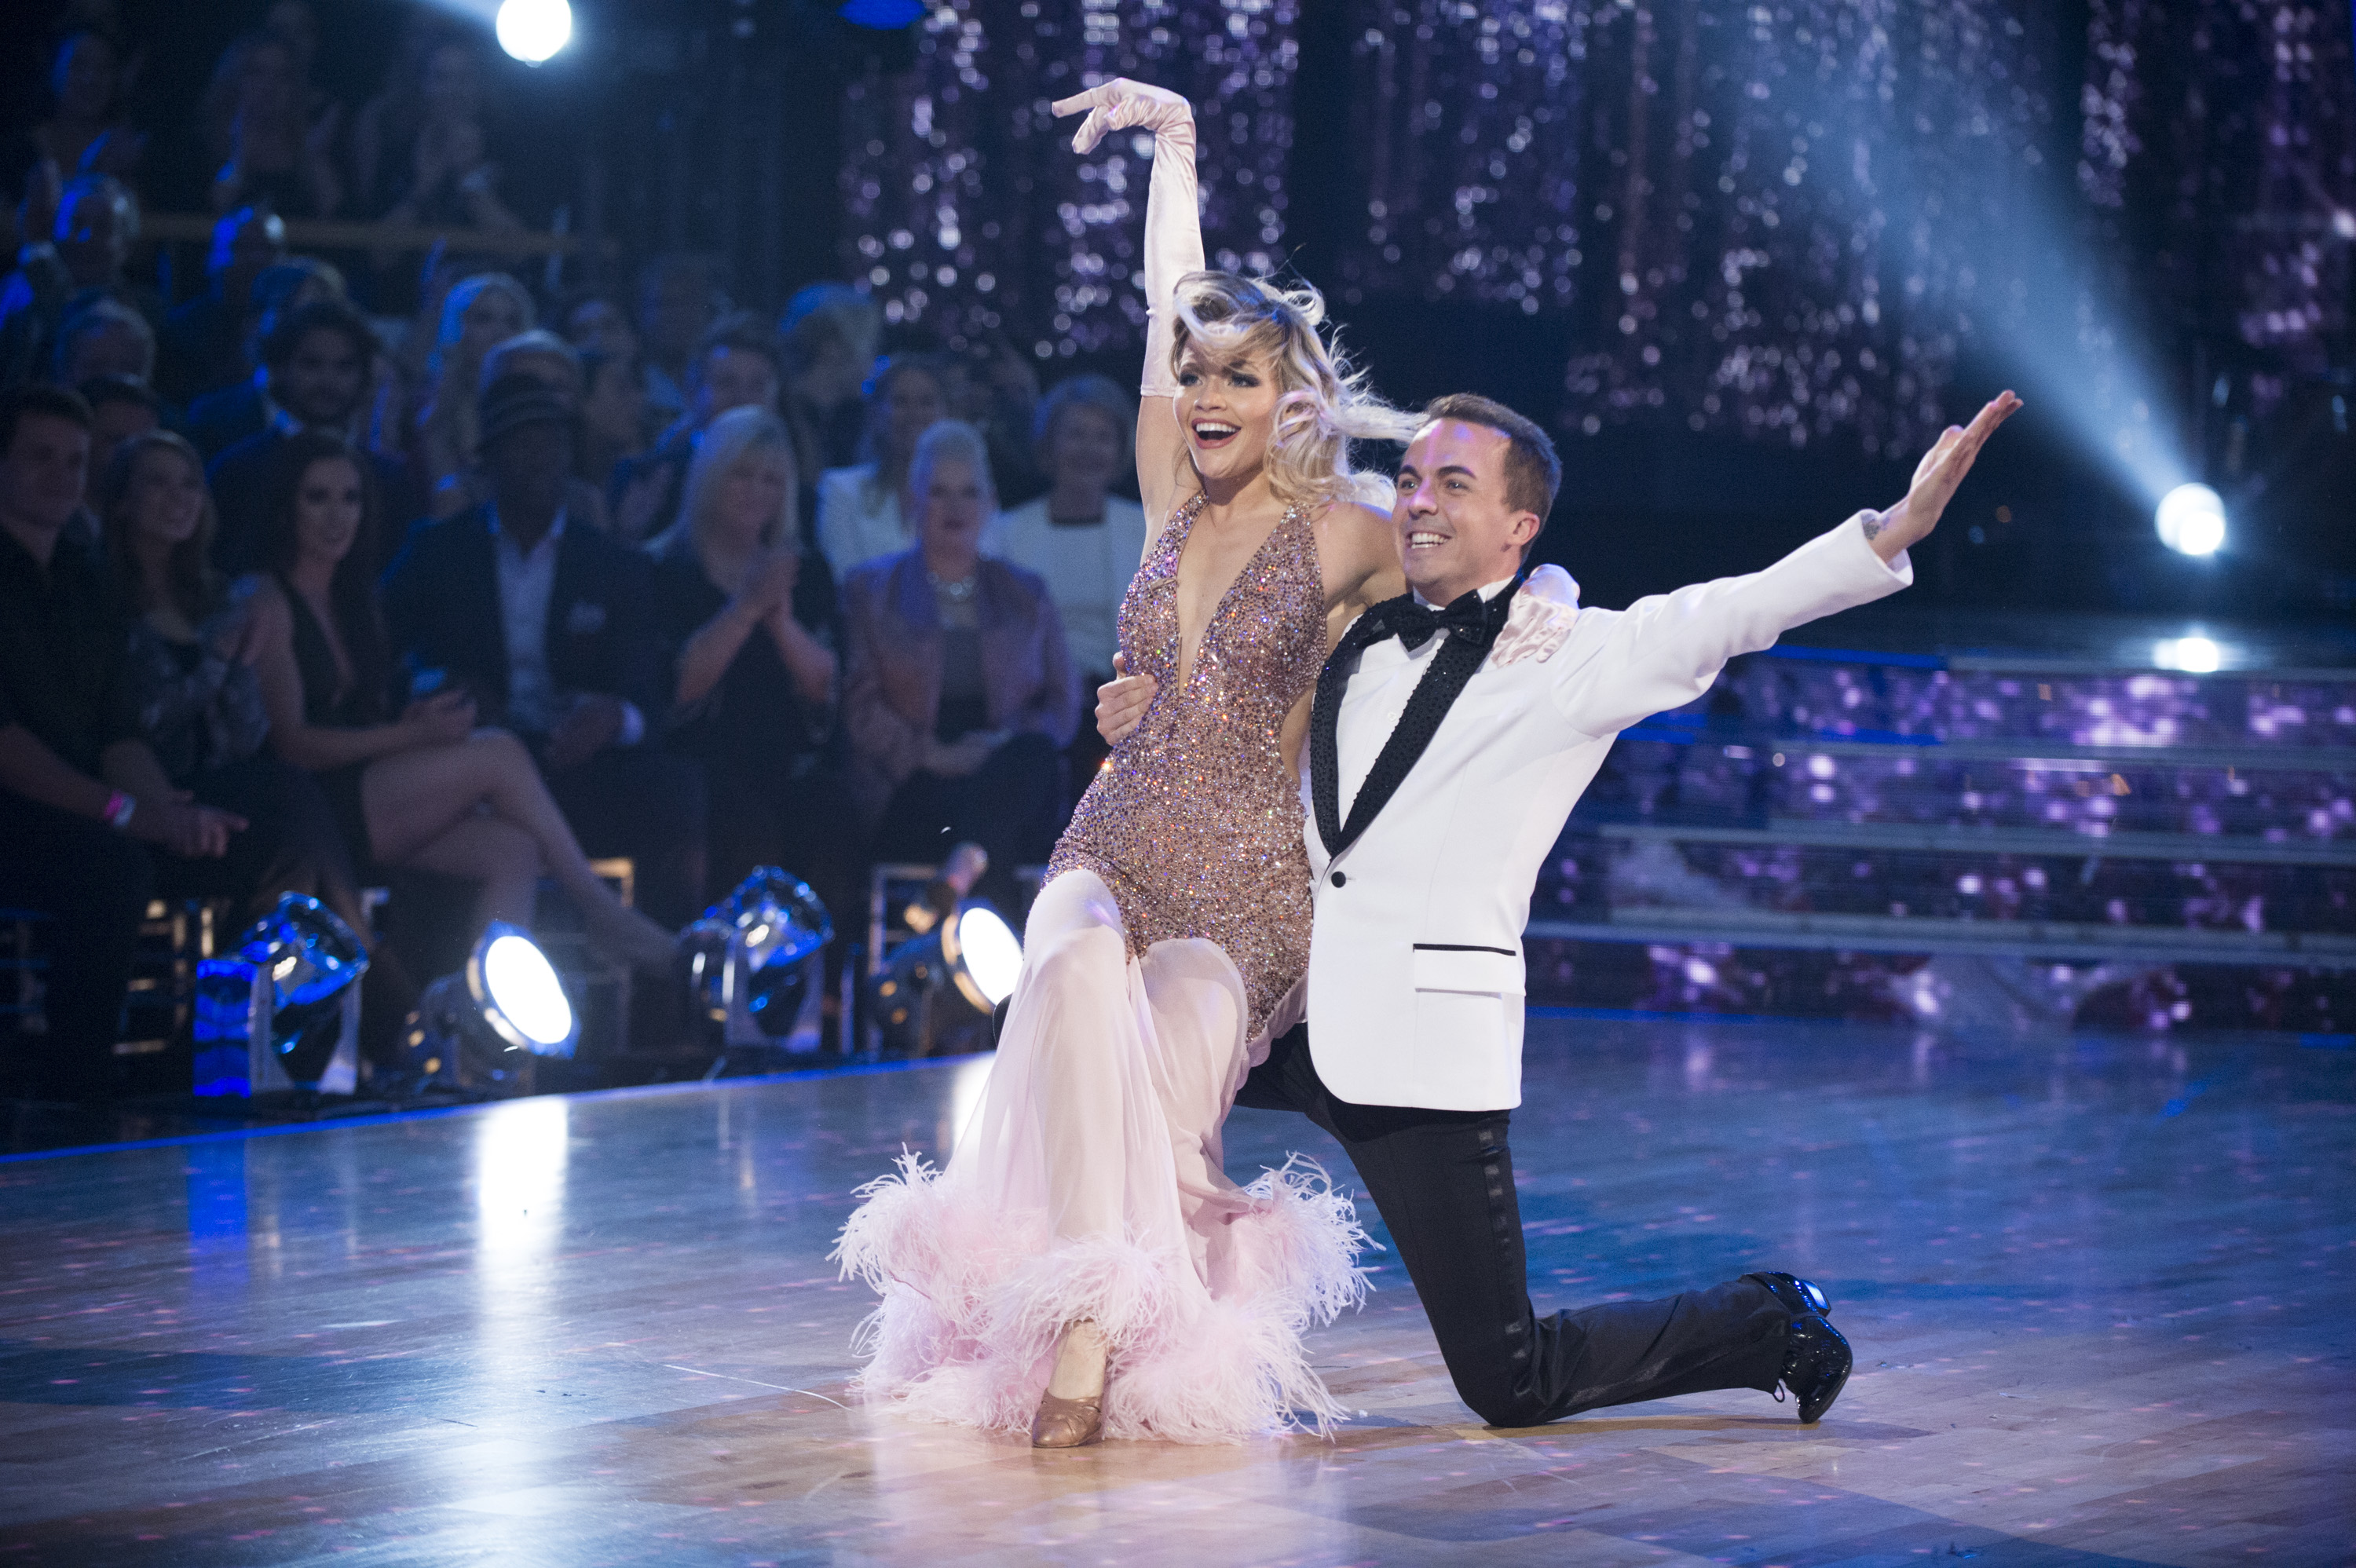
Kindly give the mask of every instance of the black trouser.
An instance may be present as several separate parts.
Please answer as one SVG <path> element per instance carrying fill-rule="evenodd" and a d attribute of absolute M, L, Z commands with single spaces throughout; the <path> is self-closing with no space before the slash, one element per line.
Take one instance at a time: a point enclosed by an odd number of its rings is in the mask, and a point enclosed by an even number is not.
<path fill-rule="evenodd" d="M 269 759 L 257 757 L 195 778 L 189 786 L 198 801 L 244 816 L 251 826 L 230 837 L 227 852 L 219 858 L 183 858 L 137 842 L 102 824 L 0 791 L 0 904 L 46 912 L 50 917 L 42 949 L 48 966 L 43 1008 L 48 1033 L 33 1084 L 35 1092 L 83 1099 L 106 1093 L 140 929 L 150 898 L 225 897 L 240 901 L 240 926 L 266 912 L 284 891 L 316 894 L 350 920 L 359 912 L 349 863 L 326 801 L 307 774 Z"/>
<path fill-rule="evenodd" d="M 659 923 L 675 929 L 702 912 L 707 799 L 702 768 L 696 761 L 648 743 L 631 747 L 607 747 L 570 769 L 543 773 L 548 789 L 589 857 L 627 856 L 635 862 L 635 904 Z M 531 741 L 536 755 L 544 742 Z"/>
<path fill-rule="evenodd" d="M 1046 736 L 1026 732 L 1008 740 L 972 774 L 951 778 L 919 770 L 896 789 L 878 831 L 875 848 L 879 858 L 937 863 L 960 841 L 977 842 L 989 855 L 991 864 L 980 890 L 1019 928 L 1022 923 L 1013 871 L 1020 865 L 1044 862 L 1061 829 L 1066 808 L 1063 757 Z"/>
<path fill-rule="evenodd" d="M 1304 1025 L 1281 1037 L 1237 1096 L 1238 1105 L 1301 1112 L 1342 1144 L 1378 1210 L 1425 1309 L 1457 1390 L 1466 1404 L 1493 1426 L 1528 1426 L 1594 1408 L 1720 1389 L 1774 1390 L 1782 1369 L 1789 1316 L 1766 1287 L 1746 1279 L 1654 1301 L 1608 1303 L 1538 1318 L 1527 1295 L 1525 1249 L 1507 1138 L 1509 1112 L 1450 1112 L 1353 1104 L 1333 1096 L 1314 1072 Z"/>

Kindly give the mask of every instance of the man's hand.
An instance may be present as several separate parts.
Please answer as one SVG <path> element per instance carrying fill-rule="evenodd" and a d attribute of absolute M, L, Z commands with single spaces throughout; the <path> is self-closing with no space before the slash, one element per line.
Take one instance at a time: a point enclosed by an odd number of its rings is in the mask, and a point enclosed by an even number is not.
<path fill-rule="evenodd" d="M 583 763 L 614 742 L 621 732 L 624 714 L 620 699 L 607 694 L 594 694 L 581 699 L 552 731 L 544 756 L 548 770 L 561 773 Z"/>
<path fill-rule="evenodd" d="M 1880 560 L 1887 562 L 1931 534 L 1988 436 L 2023 403 L 2008 389 L 1982 408 L 1967 428 L 1949 427 L 1918 464 L 1907 496 L 1892 508 L 1877 515 L 1869 514 L 1864 526 L 1868 539 Z"/>
<path fill-rule="evenodd" d="M 187 792 L 180 791 L 163 800 L 140 799 L 126 830 L 134 837 L 159 846 L 182 858 L 219 858 L 225 853 L 230 835 L 247 828 L 247 820 L 231 813 L 194 803 Z"/>
<path fill-rule="evenodd" d="M 1050 110 L 1058 119 L 1085 111 L 1089 112 L 1074 136 L 1074 149 L 1084 155 L 1092 151 L 1104 136 L 1117 130 L 1143 126 L 1158 134 L 1186 129 L 1191 136 L 1193 120 L 1190 102 L 1178 93 L 1125 78 L 1117 78 L 1091 90 L 1053 102 Z"/>
<path fill-rule="evenodd" d="M 1125 654 L 1118 653 L 1114 656 L 1115 679 L 1098 688 L 1097 729 L 1108 745 L 1117 745 L 1138 728 L 1158 692 L 1158 684 L 1151 675 L 1128 676 Z"/>

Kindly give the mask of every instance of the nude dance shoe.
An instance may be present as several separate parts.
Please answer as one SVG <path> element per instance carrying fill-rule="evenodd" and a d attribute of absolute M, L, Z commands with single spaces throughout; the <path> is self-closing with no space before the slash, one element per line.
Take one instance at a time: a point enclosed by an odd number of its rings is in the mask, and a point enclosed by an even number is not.
<path fill-rule="evenodd" d="M 1035 1448 L 1072 1448 L 1098 1443 L 1102 1438 L 1102 1392 L 1093 1398 L 1067 1399 L 1044 1392 L 1032 1424 L 1032 1445 Z"/>

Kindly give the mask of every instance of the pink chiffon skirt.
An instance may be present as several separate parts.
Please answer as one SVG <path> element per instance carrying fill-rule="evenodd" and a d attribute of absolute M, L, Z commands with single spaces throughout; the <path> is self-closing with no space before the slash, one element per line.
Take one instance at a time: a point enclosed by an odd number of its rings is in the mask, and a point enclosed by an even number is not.
<path fill-rule="evenodd" d="M 1303 1428 L 1322 1432 L 1343 1413 L 1309 1362 L 1301 1337 L 1362 1298 L 1365 1278 L 1355 1260 L 1366 1241 L 1349 1199 L 1302 1157 L 1239 1188 L 1222 1170 L 1220 1127 L 1238 1089 L 1284 1014 L 1250 1038 L 1242 976 L 1219 947 L 1205 940 L 1162 941 L 1130 960 L 1113 897 L 1091 872 L 1059 875 L 1042 891 L 1026 927 L 1025 962 L 984 1094 L 942 1170 L 910 1154 L 868 1188 L 841 1234 L 835 1259 L 883 1296 L 854 1347 L 867 1359 L 853 1389 L 915 1417 L 1027 1433 L 1063 1324 L 1091 1319 L 1111 1344 L 1105 1435 L 1216 1444 Z"/>

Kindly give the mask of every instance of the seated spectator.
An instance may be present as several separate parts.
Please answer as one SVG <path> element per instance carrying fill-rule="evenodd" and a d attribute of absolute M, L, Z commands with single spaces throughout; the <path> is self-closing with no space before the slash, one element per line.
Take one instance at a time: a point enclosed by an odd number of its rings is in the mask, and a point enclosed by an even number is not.
<path fill-rule="evenodd" d="M 54 384 L 71 387 L 103 377 L 122 377 L 145 385 L 150 384 L 155 357 L 155 340 L 147 321 L 136 310 L 102 294 L 75 306 L 62 318 L 57 332 L 50 379 Z"/>
<path fill-rule="evenodd" d="M 161 299 L 151 290 L 131 283 L 124 269 L 138 235 L 138 208 L 128 188 L 109 176 L 85 175 L 69 181 L 60 193 L 47 240 L 24 246 L 16 270 L 0 283 L 0 385 L 14 385 L 31 379 L 49 363 L 55 348 L 55 336 L 64 315 L 90 297 L 104 296 L 132 306 L 152 325 L 162 317 Z"/>
<path fill-rule="evenodd" d="M 179 795 L 141 735 L 126 675 L 129 633 L 102 556 L 65 530 L 81 509 L 91 421 L 87 406 L 71 392 L 35 385 L 0 392 L 0 902 L 48 913 L 47 1050 L 36 1071 L 37 1092 L 83 1100 L 105 1097 L 139 929 L 149 898 L 201 860 L 220 859 L 247 830 L 243 817 Z"/>
<path fill-rule="evenodd" d="M 1105 377 L 1082 376 L 1059 383 L 1039 405 L 1032 432 L 1037 464 L 1051 485 L 1046 495 L 1003 513 L 993 537 L 994 547 L 1010 561 L 1041 575 L 1056 603 L 1072 656 L 1087 690 L 1111 678 L 1118 641 L 1118 609 L 1142 559 L 1148 528 L 1139 504 L 1109 494 L 1109 485 L 1129 468 L 1136 411 L 1133 400 Z"/>
<path fill-rule="evenodd" d="M 645 453 L 646 395 L 636 362 L 629 355 L 586 348 L 582 353 L 581 374 L 584 390 L 582 438 L 578 458 L 578 476 L 605 496 L 619 468 Z"/>
<path fill-rule="evenodd" d="M 314 119 L 309 112 L 309 91 L 295 47 L 279 33 L 262 29 L 238 38 L 221 56 L 201 109 L 209 150 L 214 167 L 209 194 L 212 210 L 223 214 L 251 204 L 288 217 L 323 219 L 335 216 L 344 204 L 343 183 L 330 156 L 341 111 L 331 102 Z"/>
<path fill-rule="evenodd" d="M 710 793 L 710 887 L 722 893 L 759 865 L 786 866 L 812 882 L 832 909 L 848 909 L 854 893 L 857 856 L 840 779 L 823 767 L 823 744 L 831 730 L 837 658 L 797 613 L 796 595 L 802 568 L 792 450 L 786 426 L 766 409 L 743 408 L 720 415 L 703 435 L 689 472 L 680 520 L 652 547 L 658 617 L 667 642 L 680 650 L 669 744 L 701 762 Z"/>
<path fill-rule="evenodd" d="M 534 308 L 529 293 L 514 279 L 503 273 L 486 273 L 465 280 L 452 290 L 444 306 L 433 353 L 424 366 L 429 396 L 414 421 L 413 445 L 434 516 L 450 517 L 472 505 L 461 482 L 477 452 L 479 379 L 485 356 L 496 346 L 532 327 Z"/>
<path fill-rule="evenodd" d="M 60 180 L 82 174 L 104 175 L 129 182 L 141 163 L 147 139 L 131 125 L 123 102 L 125 77 L 119 50 L 103 33 L 87 29 L 70 33 L 56 48 L 48 78 L 53 114 L 31 132 L 36 158 L 56 171 Z"/>
<path fill-rule="evenodd" d="M 557 326 L 566 340 L 583 354 L 598 353 L 629 358 L 635 364 L 639 349 L 638 336 L 624 306 L 614 297 L 596 291 L 572 295 L 557 311 Z"/>
<path fill-rule="evenodd" d="M 491 140 L 487 124 L 482 50 L 475 38 L 463 31 L 450 31 L 439 37 L 425 53 L 419 75 L 402 98 L 398 122 L 381 121 L 359 149 L 381 219 L 394 225 L 512 229 L 522 224 L 498 196 L 499 167 L 492 159 Z M 389 130 L 399 144 L 385 140 Z"/>
<path fill-rule="evenodd" d="M 255 309 L 252 286 L 263 272 L 285 259 L 284 225 L 276 212 L 248 206 L 234 210 L 215 223 L 207 265 L 208 286 L 205 293 L 173 308 L 166 315 L 160 335 L 159 386 L 177 402 L 187 403 L 200 394 L 236 384 L 256 368 L 248 357 Z"/>
<path fill-rule="evenodd" d="M 989 445 L 1002 503 L 1016 506 L 1034 499 L 1047 488 L 1035 447 L 1034 429 L 1041 386 L 1031 357 L 1019 351 L 1002 334 L 996 334 L 989 352 L 967 363 L 963 388 L 952 392 L 950 417 L 963 419 L 982 430 Z"/>
<path fill-rule="evenodd" d="M 666 423 L 687 411 L 690 367 L 707 334 L 729 310 L 729 302 L 717 279 L 715 263 L 709 257 L 676 252 L 648 261 L 640 279 L 637 326 L 640 354 L 651 411 Z"/>
<path fill-rule="evenodd" d="M 865 411 L 859 394 L 873 363 L 881 316 L 870 295 L 842 283 L 815 283 L 801 290 L 789 301 L 778 325 L 787 380 L 783 411 L 795 436 L 798 473 L 814 475 L 828 469 L 855 465 Z"/>
<path fill-rule="evenodd" d="M 818 543 L 838 576 L 864 561 L 907 549 L 911 536 L 903 519 L 903 496 L 916 441 L 925 431 L 946 416 L 946 379 L 937 364 L 923 357 L 899 356 L 876 373 L 868 400 L 864 462 L 856 466 L 826 472 L 818 485 Z"/>
<path fill-rule="evenodd" d="M 495 345 L 484 357 L 477 382 L 477 401 L 491 384 L 510 375 L 521 375 L 552 390 L 572 406 L 580 405 L 582 389 L 582 368 L 579 356 L 564 340 L 549 332 L 534 328 Z M 489 481 L 477 464 L 471 464 L 438 493 L 430 510 L 447 516 L 490 500 Z M 570 521 L 606 531 L 610 527 L 603 489 L 576 476 L 569 485 L 564 506 Z"/>
<path fill-rule="evenodd" d="M 856 801 L 875 831 L 877 857 L 937 862 L 946 846 L 969 839 L 991 857 L 986 885 L 1006 911 L 1014 912 L 1014 868 L 1044 860 L 1062 825 L 1065 808 L 1063 757 L 1079 717 L 1080 695 L 1053 602 L 1039 577 L 980 552 L 981 532 L 993 509 L 986 445 L 971 426 L 944 421 L 916 442 L 909 491 L 916 499 L 915 548 L 852 570 L 841 587 L 849 671 L 842 702 Z"/>
<path fill-rule="evenodd" d="M 266 427 L 221 451 L 209 466 L 209 477 L 221 521 L 215 562 L 233 576 L 254 569 L 273 503 L 281 450 L 298 432 L 320 432 L 355 442 L 380 349 L 372 326 L 359 312 L 339 299 L 317 300 L 275 320 L 261 348 L 270 419 Z M 363 558 L 367 570 L 380 570 L 412 523 L 423 515 L 424 502 L 402 458 L 364 450 L 385 528 L 375 530 L 377 556 Z"/>
<path fill-rule="evenodd" d="M 279 756 L 316 773 L 354 851 L 373 867 L 423 869 L 479 882 L 475 929 L 494 919 L 531 925 L 539 878 L 549 874 L 574 900 L 600 949 L 626 963 L 667 966 L 674 946 L 669 933 L 622 904 L 593 870 L 524 747 L 504 731 L 477 728 L 475 699 L 459 684 L 409 699 L 396 720 L 390 712 L 391 665 L 369 568 L 374 496 L 366 464 L 340 437 L 313 431 L 293 436 L 283 445 L 262 549 L 262 571 L 252 581 L 255 661 L 273 746 Z"/>
<path fill-rule="evenodd" d="M 129 624 L 126 694 L 144 739 L 173 787 L 231 811 L 252 824 L 221 859 L 204 863 L 201 876 L 179 878 L 176 891 L 246 899 L 241 923 L 260 918 L 286 890 L 316 896 L 359 933 L 369 930 L 352 860 L 327 800 L 308 774 L 263 752 L 269 724 L 252 665 L 254 624 L 246 603 L 232 600 L 209 560 L 214 516 L 198 454 L 183 437 L 155 431 L 126 441 L 103 473 L 97 507 L 104 546 Z"/>
<path fill-rule="evenodd" d="M 254 325 L 247 357 L 258 365 L 252 375 L 196 400 L 182 422 L 182 431 L 209 461 L 231 445 L 265 431 L 279 411 L 267 391 L 270 376 L 261 347 L 286 316 L 321 300 L 345 300 L 342 273 L 329 263 L 310 257 L 297 257 L 266 269 L 253 283 L 250 296 Z"/>
<path fill-rule="evenodd" d="M 112 375 L 91 379 L 77 389 L 92 412 L 91 472 L 104 475 L 115 450 L 127 440 L 160 429 L 166 410 L 161 399 L 142 381 L 126 376 Z"/>
<path fill-rule="evenodd" d="M 618 466 L 613 477 L 611 512 L 621 537 L 637 542 L 667 532 L 677 518 L 684 478 L 697 439 L 712 420 L 730 410 L 750 407 L 774 412 L 779 386 L 776 344 L 755 318 L 740 314 L 715 324 L 698 348 L 691 370 L 689 411 L 647 454 Z"/>
<path fill-rule="evenodd" d="M 483 400 L 481 450 L 492 501 L 415 529 L 385 577 L 386 611 L 396 651 L 412 672 L 438 671 L 473 695 L 486 720 L 516 731 L 531 750 L 565 816 L 592 855 L 628 855 L 636 860 L 641 904 L 666 924 L 680 925 L 700 911 L 704 834 L 703 785 L 694 763 L 655 746 L 671 688 L 669 655 L 654 624 L 648 559 L 594 528 L 569 526 L 564 503 L 573 463 L 574 413 L 561 397 L 525 376 L 496 382 Z"/>

